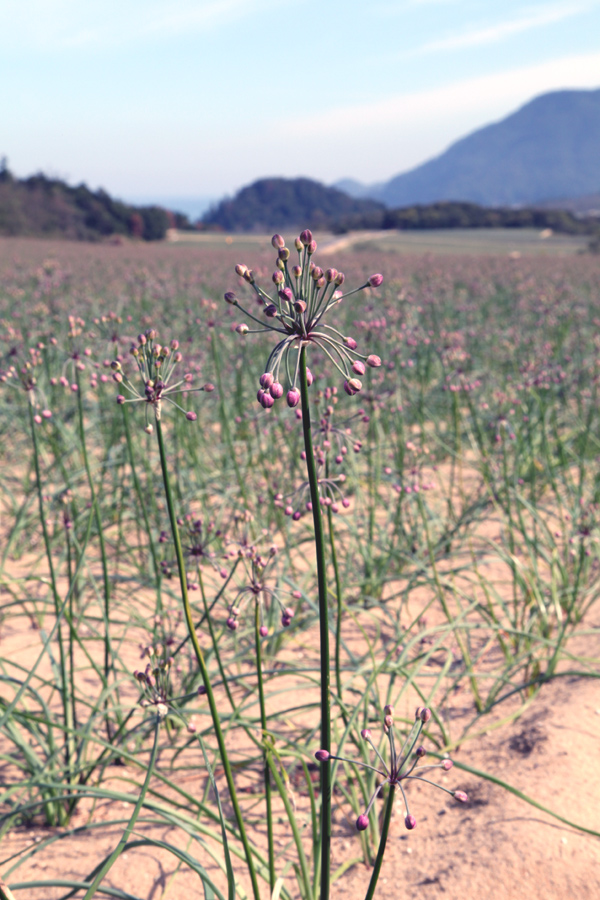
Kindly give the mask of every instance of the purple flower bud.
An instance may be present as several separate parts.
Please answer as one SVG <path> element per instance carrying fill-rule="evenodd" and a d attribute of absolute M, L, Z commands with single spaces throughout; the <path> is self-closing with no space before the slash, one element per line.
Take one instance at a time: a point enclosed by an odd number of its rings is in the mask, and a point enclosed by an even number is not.
<path fill-rule="evenodd" d="M 263 392 L 263 395 L 259 402 L 263 408 L 268 409 L 272 408 L 275 401 L 271 394 L 267 392 Z"/>
<path fill-rule="evenodd" d="M 349 378 L 344 383 L 344 388 L 347 394 L 351 396 L 354 395 L 361 390 L 362 384 L 360 380 L 356 378 Z"/>
<path fill-rule="evenodd" d="M 384 724 L 387 729 L 391 728 L 393 724 L 393 718 L 391 715 L 388 715 L 384 716 Z"/>
<path fill-rule="evenodd" d="M 234 631 L 238 628 L 238 624 L 237 620 L 232 617 L 229 617 L 226 622 L 227 627 L 231 630 Z"/>
<path fill-rule="evenodd" d="M 312 277 L 314 281 L 318 281 L 323 275 L 323 271 L 320 267 L 316 266 L 312 269 L 311 273 L 311 277 Z"/>
<path fill-rule="evenodd" d="M 418 758 L 422 758 L 426 755 L 426 751 L 424 747 L 423 746 L 419 746 L 416 751 L 416 755 Z"/>
<path fill-rule="evenodd" d="M 366 361 L 368 366 L 375 368 L 380 367 L 382 363 L 381 358 L 374 354 L 368 356 Z"/>
<path fill-rule="evenodd" d="M 344 273 L 340 272 L 339 271 L 335 280 L 337 286 L 341 286 L 344 282 L 345 281 L 345 277 Z"/>
<path fill-rule="evenodd" d="M 358 375 L 365 375 L 366 368 L 363 362 L 359 360 L 355 360 L 352 364 L 352 371 Z"/>
<path fill-rule="evenodd" d="M 283 247 L 278 250 L 278 259 L 281 261 L 285 262 L 289 259 L 290 253 L 289 249 L 287 247 Z"/>
<path fill-rule="evenodd" d="M 192 411 L 188 411 L 187 413 L 186 411 L 186 419 L 190 421 L 196 421 L 197 419 L 197 415 L 196 413 Z"/>
<path fill-rule="evenodd" d="M 300 235 L 300 240 L 303 245 L 307 246 L 311 243 L 313 239 L 312 234 L 310 230 L 306 229 L 307 230 L 302 231 Z"/>
<path fill-rule="evenodd" d="M 284 282 L 284 275 L 282 271 L 278 270 L 273 273 L 272 278 L 274 284 L 283 284 Z"/>
<path fill-rule="evenodd" d="M 296 389 L 291 389 L 287 394 L 287 403 L 290 408 L 293 408 L 299 405 L 300 399 L 300 392 Z"/>
<path fill-rule="evenodd" d="M 302 268 L 297 265 L 292 267 L 292 273 L 296 279 L 300 278 L 302 274 Z"/>
<path fill-rule="evenodd" d="M 383 274 L 373 274 L 368 280 L 368 285 L 372 287 L 378 287 L 382 284 L 383 280 Z"/>
<path fill-rule="evenodd" d="M 236 325 L 235 330 L 238 334 L 245 335 L 247 334 L 249 330 L 248 326 L 244 323 L 243 323 Z"/>
<path fill-rule="evenodd" d="M 421 721 L 426 724 L 426 723 L 430 721 L 432 715 L 430 709 L 426 708 L 423 708 L 420 714 Z"/>
<path fill-rule="evenodd" d="M 334 268 L 327 269 L 325 274 L 327 282 L 330 283 L 336 280 L 338 276 L 338 271 Z"/>
<path fill-rule="evenodd" d="M 272 245 L 275 249 L 279 249 L 285 247 L 285 241 L 283 237 L 279 234 L 274 234 L 271 240 Z"/>
<path fill-rule="evenodd" d="M 118 395 L 116 399 L 117 399 L 117 403 L 121 405 L 125 403 L 125 397 L 122 395 Z"/>
<path fill-rule="evenodd" d="M 205 383 L 203 386 L 202 390 L 208 393 L 214 392 L 215 388 L 214 384 L 210 383 Z"/>
<path fill-rule="evenodd" d="M 465 791 L 457 790 L 453 792 L 453 797 L 458 801 L 464 803 L 468 802 L 468 796 Z"/>
<path fill-rule="evenodd" d="M 297 300 L 294 304 L 294 308 L 296 312 L 300 313 L 304 313 L 306 310 L 307 306 L 304 300 Z"/>
<path fill-rule="evenodd" d="M 388 704 L 384 706 L 384 715 L 393 715 L 394 713 L 394 708 L 392 705 Z"/>
<path fill-rule="evenodd" d="M 450 759 L 444 759 L 442 763 L 442 766 L 444 770 L 449 771 L 453 766 L 453 761 Z"/>
<path fill-rule="evenodd" d="M 274 378 L 271 372 L 267 372 L 260 376 L 259 382 L 262 388 L 266 389 L 270 388 L 274 381 Z"/>
<path fill-rule="evenodd" d="M 291 623 L 291 619 L 288 617 L 284 615 L 282 615 L 281 619 L 281 623 L 283 627 L 288 627 Z"/>
<path fill-rule="evenodd" d="M 321 749 L 315 752 L 315 758 L 318 760 L 323 762 L 328 760 L 330 757 L 330 753 L 326 750 Z"/>
<path fill-rule="evenodd" d="M 415 817 L 411 815 L 406 815 L 405 820 L 405 825 L 408 830 L 413 830 L 416 826 L 417 822 Z"/>
<path fill-rule="evenodd" d="M 204 685 L 200 685 L 198 688 L 197 692 L 198 696 L 202 696 L 206 694 L 207 692 L 206 688 Z"/>
<path fill-rule="evenodd" d="M 306 371 L 307 385 L 311 386 L 314 380 L 313 374 L 312 374 L 311 370 L 307 367 Z"/>
<path fill-rule="evenodd" d="M 362 730 L 361 731 L 361 737 L 366 740 L 370 740 L 372 736 L 370 729 L 364 729 Z"/>
<path fill-rule="evenodd" d="M 310 256 L 311 255 L 315 253 L 317 249 L 317 245 L 316 241 L 312 240 L 307 247 L 307 252 Z"/>
<path fill-rule="evenodd" d="M 263 638 L 268 636 L 268 630 L 267 626 L 263 625 L 259 627 L 259 633 L 262 638 L 263 636 Z"/>
<path fill-rule="evenodd" d="M 358 831 L 363 831 L 367 829 L 368 825 L 368 815 L 362 814 L 356 819 L 356 827 Z"/>
<path fill-rule="evenodd" d="M 277 314 L 278 310 L 275 304 L 270 304 L 265 307 L 264 312 L 267 317 L 275 317 Z"/>
<path fill-rule="evenodd" d="M 293 618 L 295 613 L 293 609 L 289 607 L 288 607 L 284 609 L 283 614 L 288 618 Z"/>
<path fill-rule="evenodd" d="M 273 382 L 269 388 L 271 396 L 275 399 L 280 399 L 283 395 L 284 390 L 282 385 L 278 382 Z"/>
<path fill-rule="evenodd" d="M 225 292 L 224 296 L 225 301 L 229 304 L 234 305 L 237 303 L 237 299 L 234 293 L 232 292 Z"/>
<path fill-rule="evenodd" d="M 303 247 L 303 244 L 300 238 L 301 237 L 296 237 L 294 243 L 295 247 L 298 252 L 302 251 Z"/>
<path fill-rule="evenodd" d="M 293 294 L 290 288 L 287 287 L 279 291 L 279 296 L 281 300 L 286 301 L 293 302 Z"/>
<path fill-rule="evenodd" d="M 247 271 L 248 273 L 248 267 L 245 265 L 241 264 L 237 264 L 235 267 L 235 272 L 239 275 L 237 276 L 244 277 L 245 275 Z"/>
<path fill-rule="evenodd" d="M 265 393 L 263 389 L 262 388 L 258 390 L 257 395 L 257 400 L 262 406 L 262 399 Z"/>
<path fill-rule="evenodd" d="M 356 340 L 351 337 L 345 337 L 344 340 L 345 346 L 352 350 L 356 349 L 358 345 L 356 341 Z"/>

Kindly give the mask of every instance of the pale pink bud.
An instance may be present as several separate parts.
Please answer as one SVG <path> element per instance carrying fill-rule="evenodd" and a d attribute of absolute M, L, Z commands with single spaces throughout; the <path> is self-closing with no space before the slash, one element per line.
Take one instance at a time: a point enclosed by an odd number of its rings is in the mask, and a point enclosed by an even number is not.
<path fill-rule="evenodd" d="M 355 394 L 360 391 L 362 387 L 362 383 L 359 379 L 355 378 L 349 378 L 344 383 L 344 388 L 347 394 L 351 396 Z"/>
<path fill-rule="evenodd" d="M 374 287 L 378 287 L 382 284 L 383 280 L 383 274 L 373 274 L 368 280 L 369 286 Z"/>

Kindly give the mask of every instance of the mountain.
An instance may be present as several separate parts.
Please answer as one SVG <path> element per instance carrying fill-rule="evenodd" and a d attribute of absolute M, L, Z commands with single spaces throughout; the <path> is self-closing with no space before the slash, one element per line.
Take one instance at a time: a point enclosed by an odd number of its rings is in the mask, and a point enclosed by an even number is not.
<path fill-rule="evenodd" d="M 354 179 L 349 178 L 345 178 L 335 182 L 332 186 L 341 191 L 354 198 L 368 198 L 372 196 L 374 192 L 380 189 L 384 185 L 380 184 L 372 185 L 367 185 Z"/>
<path fill-rule="evenodd" d="M 383 209 L 383 204 L 372 200 L 355 199 L 337 189 L 306 178 L 287 179 L 281 178 L 261 179 L 242 189 L 231 199 L 223 200 L 203 217 L 203 224 L 235 232 L 261 232 L 289 227 L 302 227 L 307 222 L 315 229 L 330 228 L 345 216 L 362 215 Z"/>
<path fill-rule="evenodd" d="M 360 194 L 382 201 L 389 207 L 449 200 L 471 201 L 486 206 L 530 205 L 554 198 L 599 194 L 600 188 L 600 89 L 556 91 L 539 96 L 499 122 L 483 127 L 455 143 L 441 155 L 380 185 L 375 185 Z M 355 182 L 354 193 L 364 187 Z"/>

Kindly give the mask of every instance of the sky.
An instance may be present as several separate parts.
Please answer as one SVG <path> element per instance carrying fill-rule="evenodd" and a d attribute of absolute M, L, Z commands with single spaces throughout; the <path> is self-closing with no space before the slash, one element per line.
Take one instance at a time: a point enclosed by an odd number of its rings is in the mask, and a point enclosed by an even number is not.
<path fill-rule="evenodd" d="M 263 176 L 308 177 L 330 184 L 346 176 L 367 183 L 384 181 L 442 152 L 456 139 L 517 109 L 536 95 L 560 88 L 600 88 L 600 0 L 505 0 L 500 4 L 485 0 L 314 0 L 101 0 L 0 0 L 0 82 L 2 86 L 0 153 L 8 157 L 10 169 L 20 177 L 40 171 L 132 200 L 222 197 Z"/>

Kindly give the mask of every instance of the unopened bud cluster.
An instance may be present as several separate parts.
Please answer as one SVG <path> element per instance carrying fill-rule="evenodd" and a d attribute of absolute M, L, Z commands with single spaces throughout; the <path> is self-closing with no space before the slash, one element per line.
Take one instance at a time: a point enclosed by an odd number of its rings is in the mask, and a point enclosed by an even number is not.
<path fill-rule="evenodd" d="M 149 409 L 153 408 L 155 420 L 160 421 L 163 401 L 169 402 L 185 415 L 189 421 L 195 421 L 198 415 L 193 411 L 186 411 L 173 399 L 173 395 L 187 395 L 194 392 L 215 390 L 213 384 L 206 384 L 198 388 L 192 388 L 193 375 L 188 372 L 179 380 L 172 384 L 172 379 L 176 368 L 183 360 L 178 340 L 172 340 L 169 345 L 162 345 L 157 341 L 158 333 L 155 329 L 149 329 L 138 336 L 137 343 L 131 344 L 130 353 L 135 361 L 144 386 L 141 394 L 124 372 L 120 359 L 112 361 L 113 381 L 127 389 L 131 396 L 127 398 L 121 394 L 117 396 L 117 403 L 145 402 L 146 424 L 145 431 L 152 433 L 153 427 L 149 420 Z"/>
<path fill-rule="evenodd" d="M 165 649 L 160 643 L 154 646 L 148 647 L 143 654 L 149 656 L 149 661 L 143 671 L 134 670 L 133 675 L 138 682 L 143 695 L 139 703 L 144 708 L 154 706 L 160 718 L 164 718 L 168 712 L 168 699 L 170 695 L 170 671 L 173 664 L 173 658 L 165 655 Z"/>
<path fill-rule="evenodd" d="M 324 763 L 330 760 L 339 760 L 363 767 L 377 772 L 383 780 L 379 783 L 371 797 L 366 809 L 356 820 L 356 827 L 360 832 L 368 827 L 368 817 L 376 798 L 386 784 L 400 789 L 405 805 L 405 825 L 408 830 L 416 828 L 417 820 L 410 812 L 405 788 L 406 782 L 413 781 L 425 782 L 441 789 L 460 802 L 467 802 L 468 797 L 465 791 L 448 789 L 442 785 L 423 777 L 423 773 L 436 769 L 448 771 L 453 767 L 452 759 L 446 758 L 440 762 L 423 766 L 418 764 L 426 755 L 426 749 L 418 743 L 423 727 L 431 720 L 431 709 L 418 707 L 415 714 L 415 722 L 405 742 L 400 745 L 400 736 L 395 734 L 394 725 L 394 708 L 387 704 L 384 708 L 383 728 L 388 740 L 389 750 L 387 762 L 374 744 L 371 730 L 366 728 L 361 731 L 361 736 L 375 753 L 382 768 L 378 768 L 331 754 L 326 750 L 319 750 L 314 754 L 318 760 Z M 399 742 L 397 748 L 396 741 L 397 736 Z"/>
<path fill-rule="evenodd" d="M 272 244 L 277 253 L 273 276 L 274 292 L 272 296 L 257 284 L 253 272 L 245 265 L 237 264 L 235 271 L 255 292 L 262 318 L 243 308 L 234 292 L 225 293 L 226 302 L 240 309 L 257 327 L 251 328 L 245 323 L 238 324 L 234 329 L 242 335 L 272 331 L 281 336 L 269 356 L 265 370 L 259 380 L 258 401 L 266 410 L 285 395 L 287 404 L 291 409 L 299 405 L 301 396 L 298 387 L 300 352 L 303 346 L 318 345 L 342 376 L 345 391 L 352 396 L 362 389 L 360 377 L 364 375 L 367 366 L 380 367 L 381 359 L 375 355 L 364 356 L 356 352 L 358 343 L 352 337 L 344 335 L 325 321 L 326 314 L 350 295 L 367 288 L 379 287 L 384 279 L 380 274 L 373 275 L 360 287 L 344 294 L 341 289 L 345 281 L 345 275 L 332 267 L 324 270 L 314 263 L 312 258 L 318 247 L 308 228 L 295 239 L 294 244 L 297 255 L 297 265 L 291 265 L 291 251 L 286 247 L 284 238 L 280 234 L 273 235 Z M 307 376 L 308 385 L 312 382 L 313 377 L 309 369 Z"/>

